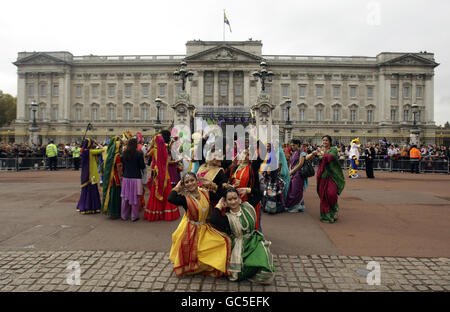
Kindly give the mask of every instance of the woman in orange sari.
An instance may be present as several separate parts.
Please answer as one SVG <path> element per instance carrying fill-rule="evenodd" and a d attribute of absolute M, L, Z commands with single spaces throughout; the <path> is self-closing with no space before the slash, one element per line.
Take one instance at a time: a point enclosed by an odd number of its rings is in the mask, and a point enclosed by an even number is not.
<path fill-rule="evenodd" d="M 180 214 L 178 207 L 168 202 L 169 195 L 172 189 L 168 171 L 168 165 L 169 159 L 167 147 L 161 134 L 159 134 L 154 137 L 154 150 L 153 150 L 151 167 L 152 171 L 152 176 L 147 183 L 150 190 L 150 195 L 144 214 L 144 219 L 150 221 L 156 221 L 160 220 L 169 221 L 175 220 L 179 218 Z"/>
<path fill-rule="evenodd" d="M 262 195 L 260 190 L 259 175 L 258 173 L 261 162 L 257 160 L 253 161 L 250 161 L 249 156 L 249 149 L 242 150 L 242 156 L 238 166 L 234 168 L 234 170 L 230 179 L 230 183 L 238 192 L 242 201 L 243 202 L 247 202 L 255 208 L 256 212 L 256 230 L 261 231 L 261 203 Z"/>

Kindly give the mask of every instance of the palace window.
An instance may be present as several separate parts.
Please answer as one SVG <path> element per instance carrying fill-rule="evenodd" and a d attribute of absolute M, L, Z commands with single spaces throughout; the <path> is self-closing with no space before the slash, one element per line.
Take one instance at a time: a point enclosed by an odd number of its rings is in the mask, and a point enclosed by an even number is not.
<path fill-rule="evenodd" d="M 403 119 L 404 121 L 408 122 L 409 120 L 409 110 L 404 110 Z"/>
<path fill-rule="evenodd" d="M 109 97 L 114 97 L 115 95 L 115 86 L 113 85 L 109 85 L 108 90 L 109 90 L 108 95 L 109 93 Z"/>
<path fill-rule="evenodd" d="M 77 108 L 76 111 L 76 120 L 79 121 L 81 120 L 81 108 Z"/>
<path fill-rule="evenodd" d="M 208 83 L 205 86 L 205 96 L 210 96 L 214 95 L 211 93 L 213 93 L 212 88 L 212 84 Z"/>
<path fill-rule="evenodd" d="M 282 85 L 282 96 L 284 97 L 288 97 L 289 95 L 289 85 Z"/>
<path fill-rule="evenodd" d="M 242 85 L 240 84 L 235 84 L 235 96 L 242 96 Z"/>
<path fill-rule="evenodd" d="M 160 91 L 159 89 L 160 92 L 159 93 L 160 96 L 165 96 L 166 94 L 166 85 L 164 84 L 160 84 L 159 87 Z"/>
<path fill-rule="evenodd" d="M 418 98 L 422 98 L 422 87 L 420 86 L 419 85 L 416 89 L 416 97 Z"/>
<path fill-rule="evenodd" d="M 40 88 L 40 96 L 44 97 L 47 96 L 47 89 L 46 85 L 41 85 Z"/>
<path fill-rule="evenodd" d="M 58 108 L 54 107 L 56 108 L 53 108 L 53 116 L 52 116 L 54 121 L 58 120 Z"/>
<path fill-rule="evenodd" d="M 76 88 L 76 97 L 81 97 L 82 95 L 82 87 L 79 85 L 77 85 Z"/>
<path fill-rule="evenodd" d="M 391 98 L 397 98 L 397 87 L 395 86 L 391 86 Z"/>
<path fill-rule="evenodd" d="M 126 85 L 125 86 L 125 96 L 127 97 L 131 97 L 132 90 L 132 86 L 128 84 Z"/>
<path fill-rule="evenodd" d="M 356 110 L 354 109 L 353 108 L 350 112 L 350 120 L 351 122 L 355 122 L 356 120 Z"/>
<path fill-rule="evenodd" d="M 227 96 L 227 84 L 223 83 L 221 84 L 220 85 L 220 96 Z"/>
<path fill-rule="evenodd" d="M 339 109 L 334 109 L 333 112 L 333 121 L 339 121 Z"/>
<path fill-rule="evenodd" d="M 367 98 L 369 99 L 373 99 L 373 87 L 367 87 Z"/>
<path fill-rule="evenodd" d="M 149 85 L 147 84 L 145 85 L 143 85 L 142 88 L 142 92 L 143 96 L 148 96 L 149 94 Z"/>
<path fill-rule="evenodd" d="M 394 110 L 391 110 L 391 121 L 395 122 L 397 118 L 396 117 L 396 110 L 392 109 Z"/>
<path fill-rule="evenodd" d="M 305 119 L 305 109 L 300 109 L 299 113 L 299 117 L 300 121 L 304 121 Z"/>
<path fill-rule="evenodd" d="M 306 87 L 304 85 L 300 85 L 302 86 L 299 86 L 299 97 L 305 97 L 306 95 Z"/>
<path fill-rule="evenodd" d="M 125 111 L 125 118 L 128 122 L 131 118 L 131 108 L 126 108 Z"/>
<path fill-rule="evenodd" d="M 59 96 L 59 86 L 60 85 L 57 84 L 53 85 L 53 96 Z"/>
<path fill-rule="evenodd" d="M 99 89 L 98 85 L 93 85 L 92 88 L 92 96 L 94 97 L 98 97 L 99 93 L 98 91 Z"/>
<path fill-rule="evenodd" d="M 338 86 L 334 86 L 333 89 L 333 95 L 336 99 L 337 98 L 340 96 L 340 87 Z"/>
<path fill-rule="evenodd" d="M 409 98 L 409 87 L 404 87 L 403 92 L 403 97 L 405 98 Z"/>
<path fill-rule="evenodd" d="M 367 113 L 367 122 L 372 123 L 373 121 L 373 112 L 372 110 L 368 110 Z"/>
<path fill-rule="evenodd" d="M 148 109 L 145 107 L 143 107 L 141 111 L 142 116 L 142 120 L 147 121 L 148 119 Z"/>
<path fill-rule="evenodd" d="M 97 108 L 93 108 L 92 111 L 92 117 L 93 121 L 97 121 L 98 119 L 98 110 Z"/>
<path fill-rule="evenodd" d="M 322 97 L 323 95 L 323 86 L 317 86 L 316 89 L 316 96 L 318 97 Z"/>
<path fill-rule="evenodd" d="M 316 121 L 322 121 L 323 110 L 321 109 L 317 109 L 316 112 Z"/>
<path fill-rule="evenodd" d="M 115 119 L 115 112 L 114 108 L 111 107 L 109 110 L 109 120 L 112 121 Z"/>
<path fill-rule="evenodd" d="M 357 87 L 353 86 L 351 87 L 350 88 L 350 97 L 352 98 L 356 98 L 356 88 Z"/>
<path fill-rule="evenodd" d="M 34 85 L 30 84 L 28 87 L 28 93 L 29 97 L 33 97 L 34 95 Z"/>

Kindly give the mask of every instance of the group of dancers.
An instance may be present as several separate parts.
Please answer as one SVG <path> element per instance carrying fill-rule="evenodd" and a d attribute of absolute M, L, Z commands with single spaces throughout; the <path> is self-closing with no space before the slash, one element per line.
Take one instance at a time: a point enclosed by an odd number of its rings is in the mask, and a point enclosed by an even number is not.
<path fill-rule="evenodd" d="M 180 209 L 185 211 L 178 227 L 172 235 L 170 258 L 177 276 L 200 273 L 218 277 L 225 276 L 234 281 L 247 279 L 264 285 L 272 282 L 275 270 L 269 242 L 263 237 L 261 223 L 261 212 L 275 213 L 284 211 L 295 212 L 304 211 L 303 193 L 308 183 L 300 171 L 305 162 L 318 157 L 320 162 L 317 174 L 317 190 L 320 200 L 320 221 L 328 223 L 334 223 L 338 217 L 338 196 L 344 188 L 345 181 L 338 159 L 337 148 L 331 147 L 332 137 L 323 136 L 323 148 L 308 155 L 302 150 L 300 140 L 291 140 L 292 155 L 288 164 L 281 145 L 276 149 L 269 143 L 257 142 L 256 150 L 249 148 L 249 139 L 242 142 L 235 140 L 233 146 L 228 146 L 225 138 L 217 137 L 211 142 L 201 133 L 195 137 L 190 150 L 193 156 L 197 149 L 207 145 L 206 159 L 191 160 L 187 163 L 173 155 L 174 145 L 178 138 L 172 136 L 170 131 L 164 130 L 154 136 L 149 150 L 144 147 L 141 133 L 134 135 L 130 132 L 111 138 L 104 147 L 89 138 L 83 141 L 82 149 L 81 196 L 76 210 L 83 214 L 104 213 L 115 219 L 120 218 L 135 221 L 139 219 L 140 213 L 144 209 L 143 219 L 150 221 L 164 220 L 171 221 L 180 218 Z M 230 151 L 234 153 L 232 160 L 224 159 L 224 151 Z M 145 184 L 150 192 L 147 204 L 144 198 Z M 102 201 L 97 186 L 102 180 Z M 180 143 L 175 149 L 183 148 Z M 148 175 L 145 159 L 149 167 Z"/>

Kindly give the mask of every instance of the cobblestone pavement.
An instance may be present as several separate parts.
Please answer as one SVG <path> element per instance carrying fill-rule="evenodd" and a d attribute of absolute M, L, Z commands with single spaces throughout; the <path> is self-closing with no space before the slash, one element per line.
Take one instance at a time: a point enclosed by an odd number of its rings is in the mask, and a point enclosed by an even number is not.
<path fill-rule="evenodd" d="M 387 257 L 337 256 L 315 255 L 306 256 L 288 255 L 274 255 L 274 261 L 277 271 L 275 280 L 272 285 L 264 286 L 253 284 L 247 281 L 236 283 L 223 278 L 217 279 L 205 276 L 175 277 L 167 252 L 129 251 L 9 251 L 0 253 L 0 292 L 21 291 L 45 291 L 126 292 L 147 291 L 153 292 L 218 291 L 263 292 L 307 292 L 348 291 L 450 291 L 450 258 L 409 258 Z M 366 265 L 371 261 L 376 261 L 380 264 L 381 276 L 381 285 L 368 285 L 366 276 L 369 271 Z M 72 286 L 67 283 L 67 277 L 70 273 L 67 265 L 72 261 L 78 261 L 81 269 L 80 286 Z"/>

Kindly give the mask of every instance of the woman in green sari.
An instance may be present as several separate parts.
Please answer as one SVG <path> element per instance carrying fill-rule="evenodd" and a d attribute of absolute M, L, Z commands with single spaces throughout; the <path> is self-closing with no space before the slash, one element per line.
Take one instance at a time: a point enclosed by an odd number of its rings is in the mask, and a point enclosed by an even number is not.
<path fill-rule="evenodd" d="M 121 214 L 121 165 L 121 141 L 119 137 L 113 137 L 109 142 L 107 149 L 107 156 L 103 166 L 103 189 L 102 212 L 108 215 L 112 219 L 118 219 Z"/>
<path fill-rule="evenodd" d="M 247 279 L 252 282 L 263 284 L 271 284 L 275 275 L 275 271 L 272 254 L 269 249 L 271 242 L 264 239 L 263 234 L 255 229 L 256 217 L 255 209 L 247 202 L 242 202 L 236 189 L 228 189 L 223 197 L 213 211 L 210 223 L 215 226 L 224 230 L 229 235 L 232 240 L 232 248 L 229 266 L 229 279 L 232 281 L 239 281 Z"/>
<path fill-rule="evenodd" d="M 340 195 L 344 188 L 345 184 L 345 180 L 342 169 L 339 163 L 338 151 L 335 147 L 331 147 L 332 140 L 330 136 L 326 135 L 322 139 L 323 146 L 321 151 L 315 151 L 306 157 L 308 160 L 314 157 L 319 157 L 320 161 L 316 175 L 317 179 L 317 190 L 320 200 L 320 221 L 326 223 L 333 223 L 337 221 L 339 208 L 338 203 L 338 195 Z"/>

